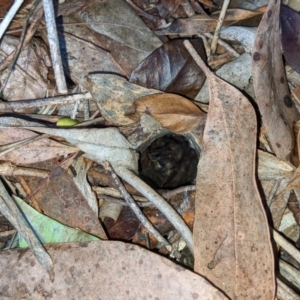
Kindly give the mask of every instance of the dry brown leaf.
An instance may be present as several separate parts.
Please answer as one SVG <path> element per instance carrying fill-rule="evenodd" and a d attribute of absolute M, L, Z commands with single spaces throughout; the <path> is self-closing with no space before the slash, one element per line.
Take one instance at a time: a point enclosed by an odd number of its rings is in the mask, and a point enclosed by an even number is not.
<path fill-rule="evenodd" d="M 92 33 L 101 44 L 103 48 L 107 50 L 127 74 L 130 74 L 134 68 L 138 65 L 157 48 L 163 44 L 146 25 L 131 7 L 124 0 L 110 0 L 108 1 L 95 1 L 83 10 L 81 10 L 70 16 L 73 18 L 80 24 L 84 23 L 92 32 Z"/>
<path fill-rule="evenodd" d="M 89 86 L 87 88 L 93 96 L 99 107 L 101 114 L 106 120 L 115 125 L 127 125 L 135 122 L 128 117 L 127 116 L 128 111 L 132 106 L 133 102 L 140 97 L 155 93 L 160 93 L 160 91 L 152 89 L 148 89 L 135 84 L 130 83 L 122 77 L 111 74 L 92 74 L 88 76 L 88 82 Z"/>
<path fill-rule="evenodd" d="M 57 165 L 57 161 L 51 160 L 31 167 L 35 167 L 43 169 L 51 169 L 53 175 L 49 177 L 49 183 L 43 187 L 42 191 L 35 196 L 35 199 L 44 214 L 60 222 L 61 223 L 74 228 L 78 228 L 102 239 L 107 239 L 106 235 L 99 221 L 97 214 L 92 210 L 84 196 L 78 188 L 69 174 Z M 27 183 L 33 193 L 41 186 L 42 186 L 45 179 L 40 179 L 29 177 L 27 179 Z M 62 171 L 58 176 L 54 176 L 60 171 Z"/>
<path fill-rule="evenodd" d="M 253 58 L 252 65 L 253 85 L 255 90 L 257 101 L 264 125 L 266 127 L 268 136 L 272 149 L 278 157 L 286 161 L 290 160 L 293 149 L 294 139 L 292 127 L 294 123 L 300 119 L 300 116 L 291 98 L 288 86 L 281 53 L 281 44 L 279 22 L 280 1 L 275 0 L 271 0 L 261 22 L 256 34 L 252 55 Z"/>
<path fill-rule="evenodd" d="M 10 68 L 6 68 L 0 75 L 0 82 L 2 97 L 6 100 L 13 100 L 32 99 L 44 97 L 46 95 L 49 85 L 47 77 L 48 73 L 48 69 L 51 65 L 49 54 L 45 44 L 39 39 L 33 38 L 27 47 L 21 51 L 16 62 L 15 70 L 12 73 Z M 15 50 L 19 43 L 19 39 L 11 36 L 5 35 L 1 43 L 0 52 L 0 61 L 3 61 L 8 54 Z"/>
<path fill-rule="evenodd" d="M 201 34 L 214 31 L 216 27 L 217 23 L 217 19 L 219 18 L 219 11 L 210 17 L 205 15 L 198 14 L 188 18 L 180 18 L 175 20 L 168 28 L 154 32 L 158 35 L 183 34 L 188 35 L 192 35 Z M 227 9 L 226 15 L 224 19 L 223 26 L 224 27 L 231 25 L 242 20 L 252 18 L 261 15 L 261 12 L 256 12 L 238 9 Z"/>
<path fill-rule="evenodd" d="M 254 11 L 242 9 L 228 9 L 225 16 L 224 21 L 227 22 L 231 21 L 236 22 L 255 17 L 261 15 L 262 13 L 258 11 Z M 219 19 L 220 11 L 214 13 L 212 13 L 211 17 L 215 19 Z"/>
<path fill-rule="evenodd" d="M 194 236 L 194 243 L 195 261 L 194 270 L 207 278 L 226 293 L 231 299 L 274 299 L 275 289 L 274 261 L 267 219 L 256 185 L 255 179 L 256 123 L 255 112 L 250 102 L 237 89 L 215 76 L 199 58 L 198 62 L 208 79 L 210 94 L 210 105 L 203 137 L 204 146 L 198 166 L 196 189 Z M 190 44 L 186 41 L 186 45 Z"/>
<path fill-rule="evenodd" d="M 174 94 L 164 93 L 162 94 L 154 94 L 147 96 L 145 96 L 135 101 L 136 109 L 138 113 L 147 113 L 159 121 L 163 127 L 168 129 L 176 133 L 186 133 L 191 131 L 201 125 L 205 123 L 206 118 L 206 114 L 202 111 L 194 104 L 189 100 L 181 96 Z"/>
<path fill-rule="evenodd" d="M 43 140 L 36 141 L 24 146 L 20 149 L 12 151 L 4 155 L 0 156 L 0 160 L 8 161 L 12 162 L 16 164 L 29 164 L 47 160 L 60 156 L 68 155 L 68 154 L 79 151 L 76 147 L 67 146 L 52 140 L 48 139 L 41 139 Z M 2 128 L 0 131 L 0 145 L 6 145 L 15 142 L 20 141 L 27 138 L 37 136 L 37 134 L 29 130 L 24 129 L 20 128 Z"/>
<path fill-rule="evenodd" d="M 103 242 L 77 243 L 66 243 L 58 245 L 46 246 L 54 262 L 55 282 L 51 282 L 47 273 L 37 262 L 32 253 L 27 250 L 11 250 L 3 252 L 0 257 L 0 263 L 2 270 L 0 285 L 1 296 L 8 299 L 43 299 L 47 298 L 58 299 L 126 299 L 131 300 L 148 298 L 149 299 L 183 299 L 222 300 L 229 299 L 205 279 L 182 267 L 141 247 L 120 242 Z"/>
<path fill-rule="evenodd" d="M 70 77 L 76 83 L 86 87 L 87 83 L 86 75 L 94 73 L 100 73 L 110 72 L 124 76 L 128 75 L 114 59 L 114 57 L 107 51 L 103 48 L 97 37 L 93 36 L 91 31 L 82 24 L 80 25 L 70 25 L 64 24 L 65 28 L 63 32 L 60 32 L 59 36 L 62 47 L 62 56 L 65 69 Z M 65 23 L 76 23 L 76 21 L 70 17 L 64 17 L 63 19 Z"/>

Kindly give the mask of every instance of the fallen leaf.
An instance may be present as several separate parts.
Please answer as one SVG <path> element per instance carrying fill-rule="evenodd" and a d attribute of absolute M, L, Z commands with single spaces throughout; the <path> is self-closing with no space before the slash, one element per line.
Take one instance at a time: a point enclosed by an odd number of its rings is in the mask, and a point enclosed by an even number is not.
<path fill-rule="evenodd" d="M 93 162 L 81 156 L 75 160 L 72 165 L 72 172 L 70 168 L 68 169 L 68 173 L 72 178 L 77 187 L 81 192 L 84 196 L 89 204 L 89 205 L 96 215 L 98 215 L 98 202 L 94 192 L 93 192 L 89 183 L 87 180 L 87 173 L 93 164 Z"/>
<path fill-rule="evenodd" d="M 189 55 L 183 44 L 183 40 L 172 40 L 164 44 L 153 52 L 131 73 L 129 81 L 135 84 L 148 88 L 156 89 L 165 92 L 178 94 L 193 99 L 200 90 L 205 80 L 205 75 Z M 203 59 L 206 59 L 206 56 L 202 41 L 201 39 L 192 39 L 191 42 Z"/>
<path fill-rule="evenodd" d="M 64 138 L 71 144 L 84 152 L 86 157 L 100 164 L 107 160 L 114 166 L 124 166 L 129 169 L 134 170 L 138 170 L 138 154 L 133 149 L 133 147 L 119 131 L 118 129 L 113 127 L 100 129 L 96 128 L 80 128 L 80 129 L 72 127 L 67 129 L 40 127 L 26 127 L 29 129 L 42 133 L 46 133 Z"/>
<path fill-rule="evenodd" d="M 185 133 L 190 132 L 194 129 L 205 123 L 206 118 L 206 114 L 200 110 L 197 106 L 187 99 L 175 94 L 163 93 L 165 94 L 156 94 L 143 97 L 135 101 L 136 109 L 138 113 L 145 113 L 149 114 L 159 121 L 163 127 L 168 129 L 176 133 Z"/>
<path fill-rule="evenodd" d="M 208 279 L 227 294 L 232 299 L 274 299 L 275 289 L 274 260 L 267 219 L 256 185 L 254 168 L 256 145 L 256 118 L 254 109 L 248 99 L 232 86 L 215 76 L 199 58 L 197 62 L 208 78 L 210 94 L 210 104 L 205 128 L 203 136 L 203 148 L 198 166 L 196 190 L 194 232 L 193 230 L 195 261 L 194 270 Z M 187 40 L 184 45 L 189 45 Z M 190 51 L 195 53 L 192 48 Z"/>
<path fill-rule="evenodd" d="M 280 38 L 279 17 L 280 1 L 275 0 L 271 0 L 261 22 L 256 34 L 255 42 L 252 53 L 252 66 L 253 84 L 257 102 L 262 118 L 272 149 L 276 155 L 283 160 L 289 161 L 291 157 L 294 145 L 294 136 L 292 128 L 294 123 L 300 119 L 299 113 L 291 98 L 288 86 L 281 53 Z"/>
<path fill-rule="evenodd" d="M 0 157 L 1 160 L 10 161 L 16 164 L 30 164 L 39 162 L 51 159 L 56 157 L 63 156 L 79 151 L 76 147 L 67 146 L 57 142 L 50 139 L 41 139 L 43 140 L 35 141 L 22 147 L 21 149 L 15 150 L 1 156 Z M 5 145 L 25 139 L 30 137 L 34 137 L 39 135 L 35 133 L 26 129 L 20 128 L 0 128 L 0 145 Z"/>
<path fill-rule="evenodd" d="M 88 89 L 97 103 L 98 103 L 99 109 L 102 115 L 106 120 L 115 125 L 126 125 L 136 122 L 126 116 L 132 107 L 133 102 L 140 97 L 145 96 L 151 94 L 160 93 L 160 91 L 152 89 L 148 89 L 132 83 L 130 83 L 125 79 L 123 77 L 109 74 L 94 74 L 88 76 L 88 80 L 89 84 Z"/>
<path fill-rule="evenodd" d="M 110 72 L 124 76 L 128 75 L 120 66 L 109 51 L 105 50 L 99 40 L 92 34 L 91 30 L 82 24 L 78 25 L 72 24 L 77 22 L 73 17 L 64 17 L 63 32 L 59 31 L 58 35 L 60 42 L 60 47 L 65 71 L 75 83 L 79 84 L 86 88 L 87 84 L 87 80 L 86 76 L 91 73 Z"/>
<path fill-rule="evenodd" d="M 18 197 L 14 197 L 18 205 L 22 212 L 25 216 L 30 225 L 40 240 L 43 244 L 48 243 L 78 242 L 83 242 L 99 240 L 99 238 L 88 234 L 80 230 L 66 226 L 38 212 Z M 19 234 L 18 243 L 18 247 L 23 248 L 28 248 L 28 246 L 25 239 Z"/>
<path fill-rule="evenodd" d="M 67 226 L 74 228 L 78 228 L 83 231 L 98 237 L 102 239 L 106 239 L 106 235 L 99 221 L 98 216 L 89 205 L 85 197 L 77 187 L 72 179 L 66 171 L 63 171 L 56 177 L 56 171 L 50 175 L 49 182 L 43 188 L 40 193 L 37 193 L 34 198 L 45 215 Z M 25 180 L 33 195 L 42 184 L 45 179 L 40 179 L 29 177 Z M 49 161 L 36 165 L 31 165 L 31 167 L 44 169 L 61 171 L 63 167 L 57 167 L 58 163 L 54 160 Z"/>
<path fill-rule="evenodd" d="M 108 235 L 110 239 L 114 239 L 131 241 L 134 235 L 139 228 L 141 223 L 140 222 L 131 208 L 127 206 L 125 206 L 122 210 L 120 215 L 116 222 L 115 221 L 114 223 L 112 219 L 107 219 L 104 221 L 104 225 L 107 230 Z"/>
<path fill-rule="evenodd" d="M 217 20 L 219 17 L 219 11 L 210 17 L 205 15 L 198 14 L 188 18 L 180 18 L 175 20 L 168 28 L 162 30 L 154 31 L 158 35 L 172 35 L 176 34 L 193 35 L 203 34 L 209 32 L 213 32 L 217 25 Z M 261 12 L 256 12 L 237 9 L 228 9 L 226 13 L 222 27 L 226 27 L 233 24 L 245 19 L 246 18 L 252 18 L 261 15 Z"/>
<path fill-rule="evenodd" d="M 300 47 L 300 42 L 299 33 L 298 29 L 300 25 L 300 15 L 298 11 L 296 11 L 285 5 L 281 5 L 280 10 L 281 37 L 282 46 L 283 48 L 283 54 L 286 61 L 294 70 L 300 73 L 299 53 Z"/>
<path fill-rule="evenodd" d="M 182 2 L 182 0 L 162 0 L 157 3 L 156 8 L 158 9 L 158 13 L 160 17 L 165 19 L 171 16 L 178 8 Z"/>
<path fill-rule="evenodd" d="M 33 38 L 27 47 L 22 50 L 16 62 L 15 70 L 12 71 L 8 68 L 1 72 L 0 83 L 4 99 L 11 101 L 12 100 L 32 99 L 45 97 L 49 85 L 47 77 L 48 69 L 51 65 L 50 58 L 45 44 L 39 39 Z M 1 61 L 17 47 L 19 43 L 19 39 L 11 36 L 5 35 L 2 40 L 1 44 L 0 61 Z M 10 77 L 8 77 L 11 71 Z"/>
<path fill-rule="evenodd" d="M 101 43 L 103 48 L 110 52 L 110 53 L 126 73 L 130 74 L 132 70 L 156 49 L 162 45 L 161 41 L 157 38 L 130 6 L 124 0 L 112 0 L 108 1 L 96 1 L 85 9 L 71 15 L 77 22 L 86 24 L 87 27 L 91 29 L 93 33 Z"/>
<path fill-rule="evenodd" d="M 0 288 L 3 297 L 14 299 L 26 298 L 35 299 L 41 299 L 47 296 L 58 299 L 94 299 L 96 295 L 104 299 L 142 299 L 146 297 L 161 299 L 181 299 L 222 300 L 229 299 L 202 277 L 160 256 L 140 247 L 120 242 L 96 242 L 85 243 L 68 243 L 57 245 L 50 245 L 46 246 L 54 262 L 55 282 L 51 282 L 45 270 L 38 264 L 30 251 L 13 250 L 5 251 L 0 257 L 0 264 L 4 271 L 1 275 Z"/>

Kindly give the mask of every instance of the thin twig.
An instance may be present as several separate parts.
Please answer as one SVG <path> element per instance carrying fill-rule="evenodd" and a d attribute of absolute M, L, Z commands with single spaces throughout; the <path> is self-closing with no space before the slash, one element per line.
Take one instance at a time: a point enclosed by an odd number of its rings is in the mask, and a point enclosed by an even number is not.
<path fill-rule="evenodd" d="M 273 237 L 276 243 L 282 247 L 284 249 L 296 260 L 300 263 L 300 251 L 289 242 L 280 234 L 275 230 L 273 228 Z"/>
<path fill-rule="evenodd" d="M 55 19 L 54 9 L 52 0 L 43 0 L 44 11 L 46 23 L 48 38 L 49 45 L 52 61 L 52 66 L 54 70 L 55 78 L 58 92 L 63 93 L 67 93 L 67 89 L 65 77 L 62 62 L 58 36 L 57 31 Z"/>
<path fill-rule="evenodd" d="M 35 9 L 37 6 L 39 2 L 39 0 L 36 0 L 32 8 L 28 14 L 24 22 L 22 32 L 19 43 L 14 53 L 14 57 L 10 65 L 10 71 L 12 71 L 21 51 L 22 47 L 23 44 L 25 39 L 27 27 L 30 19 L 34 12 L 37 14 L 37 10 L 36 12 Z M 9 78 L 10 76 L 11 72 L 8 76 Z"/>
<path fill-rule="evenodd" d="M 233 54 L 233 56 L 237 57 L 237 58 L 241 55 L 238 52 L 225 42 L 223 40 L 219 39 L 218 38 L 217 43 L 222 46 L 229 52 Z M 212 39 L 213 39 L 213 35 L 210 33 L 205 33 L 204 35 L 209 38 Z"/>
<path fill-rule="evenodd" d="M 15 202 L 12 198 L 8 193 L 6 189 L 1 180 L 0 181 L 0 211 L 20 233 L 24 238 L 36 257 L 43 267 L 47 270 L 51 280 L 53 283 L 54 277 L 53 264 L 50 256 L 44 247 L 34 233 L 30 225 L 20 210 Z"/>
<path fill-rule="evenodd" d="M 16 0 L 13 5 L 8 12 L 4 18 L 0 25 L 0 39 L 1 39 L 5 31 L 9 25 L 11 21 L 14 17 L 18 10 L 22 4 L 24 0 Z"/>
<path fill-rule="evenodd" d="M 156 239 L 160 244 L 166 247 L 168 251 L 169 251 L 173 250 L 170 244 L 154 227 L 149 221 L 143 214 L 138 206 L 134 200 L 131 196 L 127 191 L 123 185 L 115 172 L 109 162 L 105 161 L 107 162 L 104 162 L 104 166 L 108 173 L 111 177 L 114 183 L 124 198 L 128 205 L 133 211 L 139 220 L 142 224 Z"/>
<path fill-rule="evenodd" d="M 32 137 L 30 137 L 26 139 L 19 141 L 6 145 L 0 146 L 0 157 L 12 151 L 17 150 L 26 145 L 38 140 L 50 137 L 52 135 L 48 134 L 41 134 L 43 135 L 39 135 Z"/>
<path fill-rule="evenodd" d="M 188 1 L 190 0 L 184 0 L 181 2 L 181 6 L 188 17 L 191 17 L 195 15 L 195 12 L 190 2 Z"/>
<path fill-rule="evenodd" d="M 165 19 L 160 18 L 147 13 L 141 9 L 130 0 L 125 0 L 135 11 L 138 15 L 143 17 L 149 20 L 154 23 L 154 24 L 158 26 L 158 29 L 163 29 L 167 28 L 170 24 L 167 24 L 165 20 Z"/>
<path fill-rule="evenodd" d="M 121 199 L 122 197 L 121 193 L 116 189 L 115 188 L 107 187 L 101 187 L 95 186 L 91 189 L 98 195 L 106 195 L 114 198 L 118 198 Z M 135 201 L 143 202 L 147 202 L 148 201 L 145 197 L 137 196 L 134 195 L 133 197 Z M 126 188 L 127 190 L 129 189 L 127 188 Z"/>
<path fill-rule="evenodd" d="M 101 195 L 98 197 L 106 201 L 123 205 L 124 206 L 128 206 L 128 203 L 122 199 L 109 196 L 105 195 Z M 150 202 L 137 202 L 137 205 L 140 207 L 148 207 L 152 205 L 152 203 Z"/>
<path fill-rule="evenodd" d="M 35 84 L 37 84 L 37 80 L 33 77 L 27 72 L 17 64 L 15 66 L 18 71 L 25 77 L 29 79 L 28 80 Z M 4 57 L 5 58 L 9 57 L 8 56 L 8 54 L 6 54 L 1 48 L 0 51 L 0 55 Z"/>
<path fill-rule="evenodd" d="M 203 61 L 194 48 L 191 43 L 187 40 L 186 39 L 183 43 L 186 48 L 194 60 L 197 64 L 202 70 L 205 74 L 207 78 L 208 77 L 210 76 L 212 72 L 210 70 Z"/>
<path fill-rule="evenodd" d="M 168 198 L 175 195 L 179 194 L 183 192 L 195 191 L 196 190 L 196 186 L 194 185 L 190 185 L 186 186 L 183 186 L 173 190 L 158 190 L 158 193 L 165 198 Z"/>
<path fill-rule="evenodd" d="M 34 99 L 28 100 L 21 100 L 5 102 L 0 102 L 0 111 L 2 111 L 6 109 L 18 109 L 31 108 L 35 108 L 41 106 L 57 104 L 62 104 L 70 102 L 75 102 L 80 100 L 83 98 L 93 99 L 90 93 L 85 93 L 87 94 L 76 94 L 65 96 L 60 96 L 45 98 Z"/>
<path fill-rule="evenodd" d="M 2 162 L 4 163 L 0 163 L 0 174 L 3 176 L 30 176 L 44 178 L 48 176 L 49 172 L 49 171 L 37 169 L 33 168 L 19 167 L 9 162 Z"/>
<path fill-rule="evenodd" d="M 186 243 L 191 252 L 194 253 L 193 248 L 193 239 L 191 231 L 185 222 L 172 206 L 143 181 L 137 176 L 129 170 L 124 167 L 120 166 L 115 170 L 118 175 L 137 190 L 156 206 L 166 217 L 175 228 L 181 235 L 183 239 Z"/>
<path fill-rule="evenodd" d="M 221 11 L 219 17 L 215 32 L 214 33 L 214 34 L 211 45 L 211 53 L 214 54 L 215 54 L 217 48 L 217 44 L 220 32 L 220 30 L 222 26 L 227 9 L 230 2 L 230 0 L 224 0 Z"/>
<path fill-rule="evenodd" d="M 43 9 L 41 8 L 37 13 L 33 20 L 32 21 L 26 33 L 25 40 L 24 38 L 23 48 L 27 48 L 26 47 L 35 33 L 39 25 L 41 19 L 43 15 Z M 16 49 L 11 53 L 1 62 L 0 67 L 0 72 L 7 68 L 12 61 L 17 50 Z"/>
<path fill-rule="evenodd" d="M 6 237 L 13 234 L 17 232 L 15 229 L 11 229 L 13 230 L 9 230 L 1 232 L 0 233 L 0 237 Z"/>

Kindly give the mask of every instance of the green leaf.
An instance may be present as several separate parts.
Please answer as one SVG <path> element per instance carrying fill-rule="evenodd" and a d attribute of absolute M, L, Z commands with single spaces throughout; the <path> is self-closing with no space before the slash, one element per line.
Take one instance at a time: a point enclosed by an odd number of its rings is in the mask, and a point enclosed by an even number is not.
<path fill-rule="evenodd" d="M 66 226 L 38 212 L 18 197 L 14 197 L 15 200 L 36 234 L 42 243 L 51 243 L 74 242 L 80 242 L 95 241 L 100 239 L 83 231 Z M 22 235 L 18 234 L 19 238 L 19 242 L 18 247 L 23 248 L 27 248 L 28 246 L 25 240 Z"/>
<path fill-rule="evenodd" d="M 56 127 L 71 127 L 79 123 L 77 120 L 69 118 L 70 117 L 65 117 L 61 118 L 58 122 L 57 120 Z"/>

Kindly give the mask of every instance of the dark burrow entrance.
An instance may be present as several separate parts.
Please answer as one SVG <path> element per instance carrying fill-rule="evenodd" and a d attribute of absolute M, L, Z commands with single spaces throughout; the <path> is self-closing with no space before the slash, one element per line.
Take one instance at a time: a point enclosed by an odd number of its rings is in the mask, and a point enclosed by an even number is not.
<path fill-rule="evenodd" d="M 196 177 L 198 163 L 200 152 L 194 144 L 193 141 L 181 135 L 172 134 L 168 134 L 154 140 L 145 150 L 141 151 L 141 155 L 139 163 L 139 169 L 141 178 L 153 188 L 172 189 L 186 185 L 193 184 Z"/>

